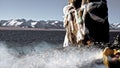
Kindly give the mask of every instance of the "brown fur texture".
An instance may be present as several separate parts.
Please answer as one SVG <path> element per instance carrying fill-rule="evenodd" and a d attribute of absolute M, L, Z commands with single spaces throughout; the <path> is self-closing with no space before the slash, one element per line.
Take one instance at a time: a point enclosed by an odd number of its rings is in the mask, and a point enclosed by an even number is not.
<path fill-rule="evenodd" d="M 68 40 L 71 44 L 78 44 L 76 40 L 76 37 L 78 29 L 78 24 L 76 23 L 75 16 L 75 12 L 71 12 L 71 16 L 70 14 L 71 18 L 71 21 L 67 21 L 67 20 L 63 23 L 66 23 L 65 29 L 66 27 L 66 33 Z M 72 22 L 73 26 L 73 31 L 72 28 L 71 23 L 69 22 Z"/>
<path fill-rule="evenodd" d="M 83 24 L 84 25 L 81 19 L 81 23 L 79 23 L 77 22 L 77 18 L 76 17 L 80 18 L 81 15 L 82 17 L 82 13 L 79 9 L 81 5 L 81 0 L 69 0 L 69 5 L 64 9 L 68 9 L 64 11 L 67 11 L 65 12 L 70 14 L 68 15 L 66 15 L 64 21 L 64 26 L 66 29 L 66 37 L 64 38 L 67 38 L 67 42 L 64 42 L 65 44 L 63 45 L 67 45 L 66 44 L 68 45 L 67 43 L 68 43 L 72 45 L 77 45 L 77 46 L 81 44 L 82 44 L 82 40 L 84 39 L 84 32 L 83 34 L 84 31 L 83 26 L 84 28 Z M 82 38 L 80 38 L 78 40 L 78 36 Z M 78 33 L 79 31 L 79 35 Z"/>
<path fill-rule="evenodd" d="M 70 14 L 71 17 L 70 20 L 68 20 L 69 16 L 65 16 L 64 22 L 64 26 L 66 29 L 66 35 L 65 39 L 66 37 L 69 45 L 69 43 L 72 44 L 76 44 L 74 45 L 79 44 L 77 45 L 81 44 L 85 43 L 84 42 L 89 44 L 91 41 L 95 42 L 99 42 L 108 43 L 109 41 L 109 29 L 108 14 L 107 1 L 105 0 L 68 0 L 69 4 L 73 3 L 71 4 L 73 5 L 71 9 L 70 7 L 68 11 L 72 9 L 77 10 L 79 18 L 80 17 L 82 17 L 82 19 L 81 23 L 78 24 L 75 18 L 75 13 L 73 10 Z M 92 3 L 93 2 L 101 2 L 101 4 L 97 7 L 91 10 L 86 12 L 83 10 L 81 10 L 81 6 L 86 5 L 90 3 Z M 79 28 L 83 28 L 84 26 L 85 23 L 85 27 L 88 29 L 89 33 L 88 35 L 88 33 L 84 34 L 80 34 L 85 38 L 82 40 L 76 41 L 77 39 L 77 32 L 81 29 Z M 95 15 L 99 17 L 100 18 L 104 19 L 104 22 L 100 22 L 99 20 L 97 21 L 91 17 L 90 13 Z M 70 22 L 72 22 L 73 26 L 72 27 Z M 81 31 L 85 32 L 84 29 Z M 94 7 L 94 4 L 93 5 Z"/>

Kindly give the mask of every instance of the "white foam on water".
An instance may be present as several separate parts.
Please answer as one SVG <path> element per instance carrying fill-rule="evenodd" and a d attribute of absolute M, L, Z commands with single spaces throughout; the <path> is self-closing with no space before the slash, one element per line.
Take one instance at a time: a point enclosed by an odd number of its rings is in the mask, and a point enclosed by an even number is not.
<path fill-rule="evenodd" d="M 103 64 L 102 63 L 102 50 L 97 48 L 93 48 L 81 47 L 82 48 L 74 47 L 59 48 L 57 47 L 59 46 L 50 44 L 43 42 L 45 43 L 42 43 L 32 46 L 12 47 L 7 47 L 10 46 L 2 42 L 0 42 L 0 68 L 105 68 Z"/>

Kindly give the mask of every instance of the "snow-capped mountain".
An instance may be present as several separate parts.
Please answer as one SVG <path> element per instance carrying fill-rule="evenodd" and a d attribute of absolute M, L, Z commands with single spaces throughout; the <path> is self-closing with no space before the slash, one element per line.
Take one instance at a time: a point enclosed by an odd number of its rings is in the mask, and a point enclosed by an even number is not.
<path fill-rule="evenodd" d="M 1 20 L 0 23 L 0 27 L 16 27 L 29 28 L 50 28 L 63 29 L 63 22 L 62 21 L 54 20 L 50 20 L 46 21 L 42 20 L 38 21 L 31 20 L 21 19 L 12 19 L 10 20 Z"/>
<path fill-rule="evenodd" d="M 110 25 L 110 29 L 118 29 L 116 30 L 120 29 L 120 23 L 111 23 Z"/>
<path fill-rule="evenodd" d="M 46 29 L 50 28 L 55 29 L 63 29 L 63 21 L 53 20 L 49 20 L 47 21 L 43 20 L 37 21 L 33 20 L 19 19 L 13 19 L 9 20 L 1 20 L 0 23 L 0 27 L 10 27 L 8 26 L 12 27 L 16 27 L 29 28 L 46 28 Z M 120 23 L 110 23 L 110 29 L 118 29 L 116 30 L 120 29 Z"/>

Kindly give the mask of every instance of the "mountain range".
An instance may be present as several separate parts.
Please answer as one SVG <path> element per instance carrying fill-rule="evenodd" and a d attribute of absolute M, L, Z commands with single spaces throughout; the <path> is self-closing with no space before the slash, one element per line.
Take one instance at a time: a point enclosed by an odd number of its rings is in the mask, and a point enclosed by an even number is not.
<path fill-rule="evenodd" d="M 37 21 L 33 20 L 19 19 L 11 19 L 9 20 L 0 20 L 0 27 L 16 27 L 29 28 L 40 28 L 49 29 L 47 28 L 56 29 L 64 29 L 63 25 L 63 21 L 55 20 L 46 20 L 48 21 L 43 20 Z M 119 30 L 120 28 L 120 23 L 110 23 L 110 29 L 112 29 Z"/>
<path fill-rule="evenodd" d="M 120 23 L 111 23 L 110 25 L 110 29 L 120 30 Z"/>
<path fill-rule="evenodd" d="M 8 20 L 1 20 L 0 23 L 0 27 L 15 27 L 28 28 L 42 28 L 49 29 L 47 28 L 56 29 L 63 29 L 63 22 L 62 21 L 54 20 L 49 20 L 47 21 L 43 20 L 37 21 L 33 20 L 19 19 L 12 19 Z"/>

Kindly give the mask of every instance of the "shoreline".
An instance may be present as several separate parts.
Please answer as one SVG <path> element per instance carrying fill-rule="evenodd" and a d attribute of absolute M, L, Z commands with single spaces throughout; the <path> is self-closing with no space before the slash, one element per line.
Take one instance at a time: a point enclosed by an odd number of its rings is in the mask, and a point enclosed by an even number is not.
<path fill-rule="evenodd" d="M 3 30 L 19 30 L 32 31 L 65 31 L 65 29 L 59 29 L 47 28 L 28 28 L 16 27 L 0 27 L 0 31 Z M 114 29 L 108 31 L 113 32 L 120 32 L 120 30 L 118 29 L 114 30 L 116 29 L 112 30 Z"/>

